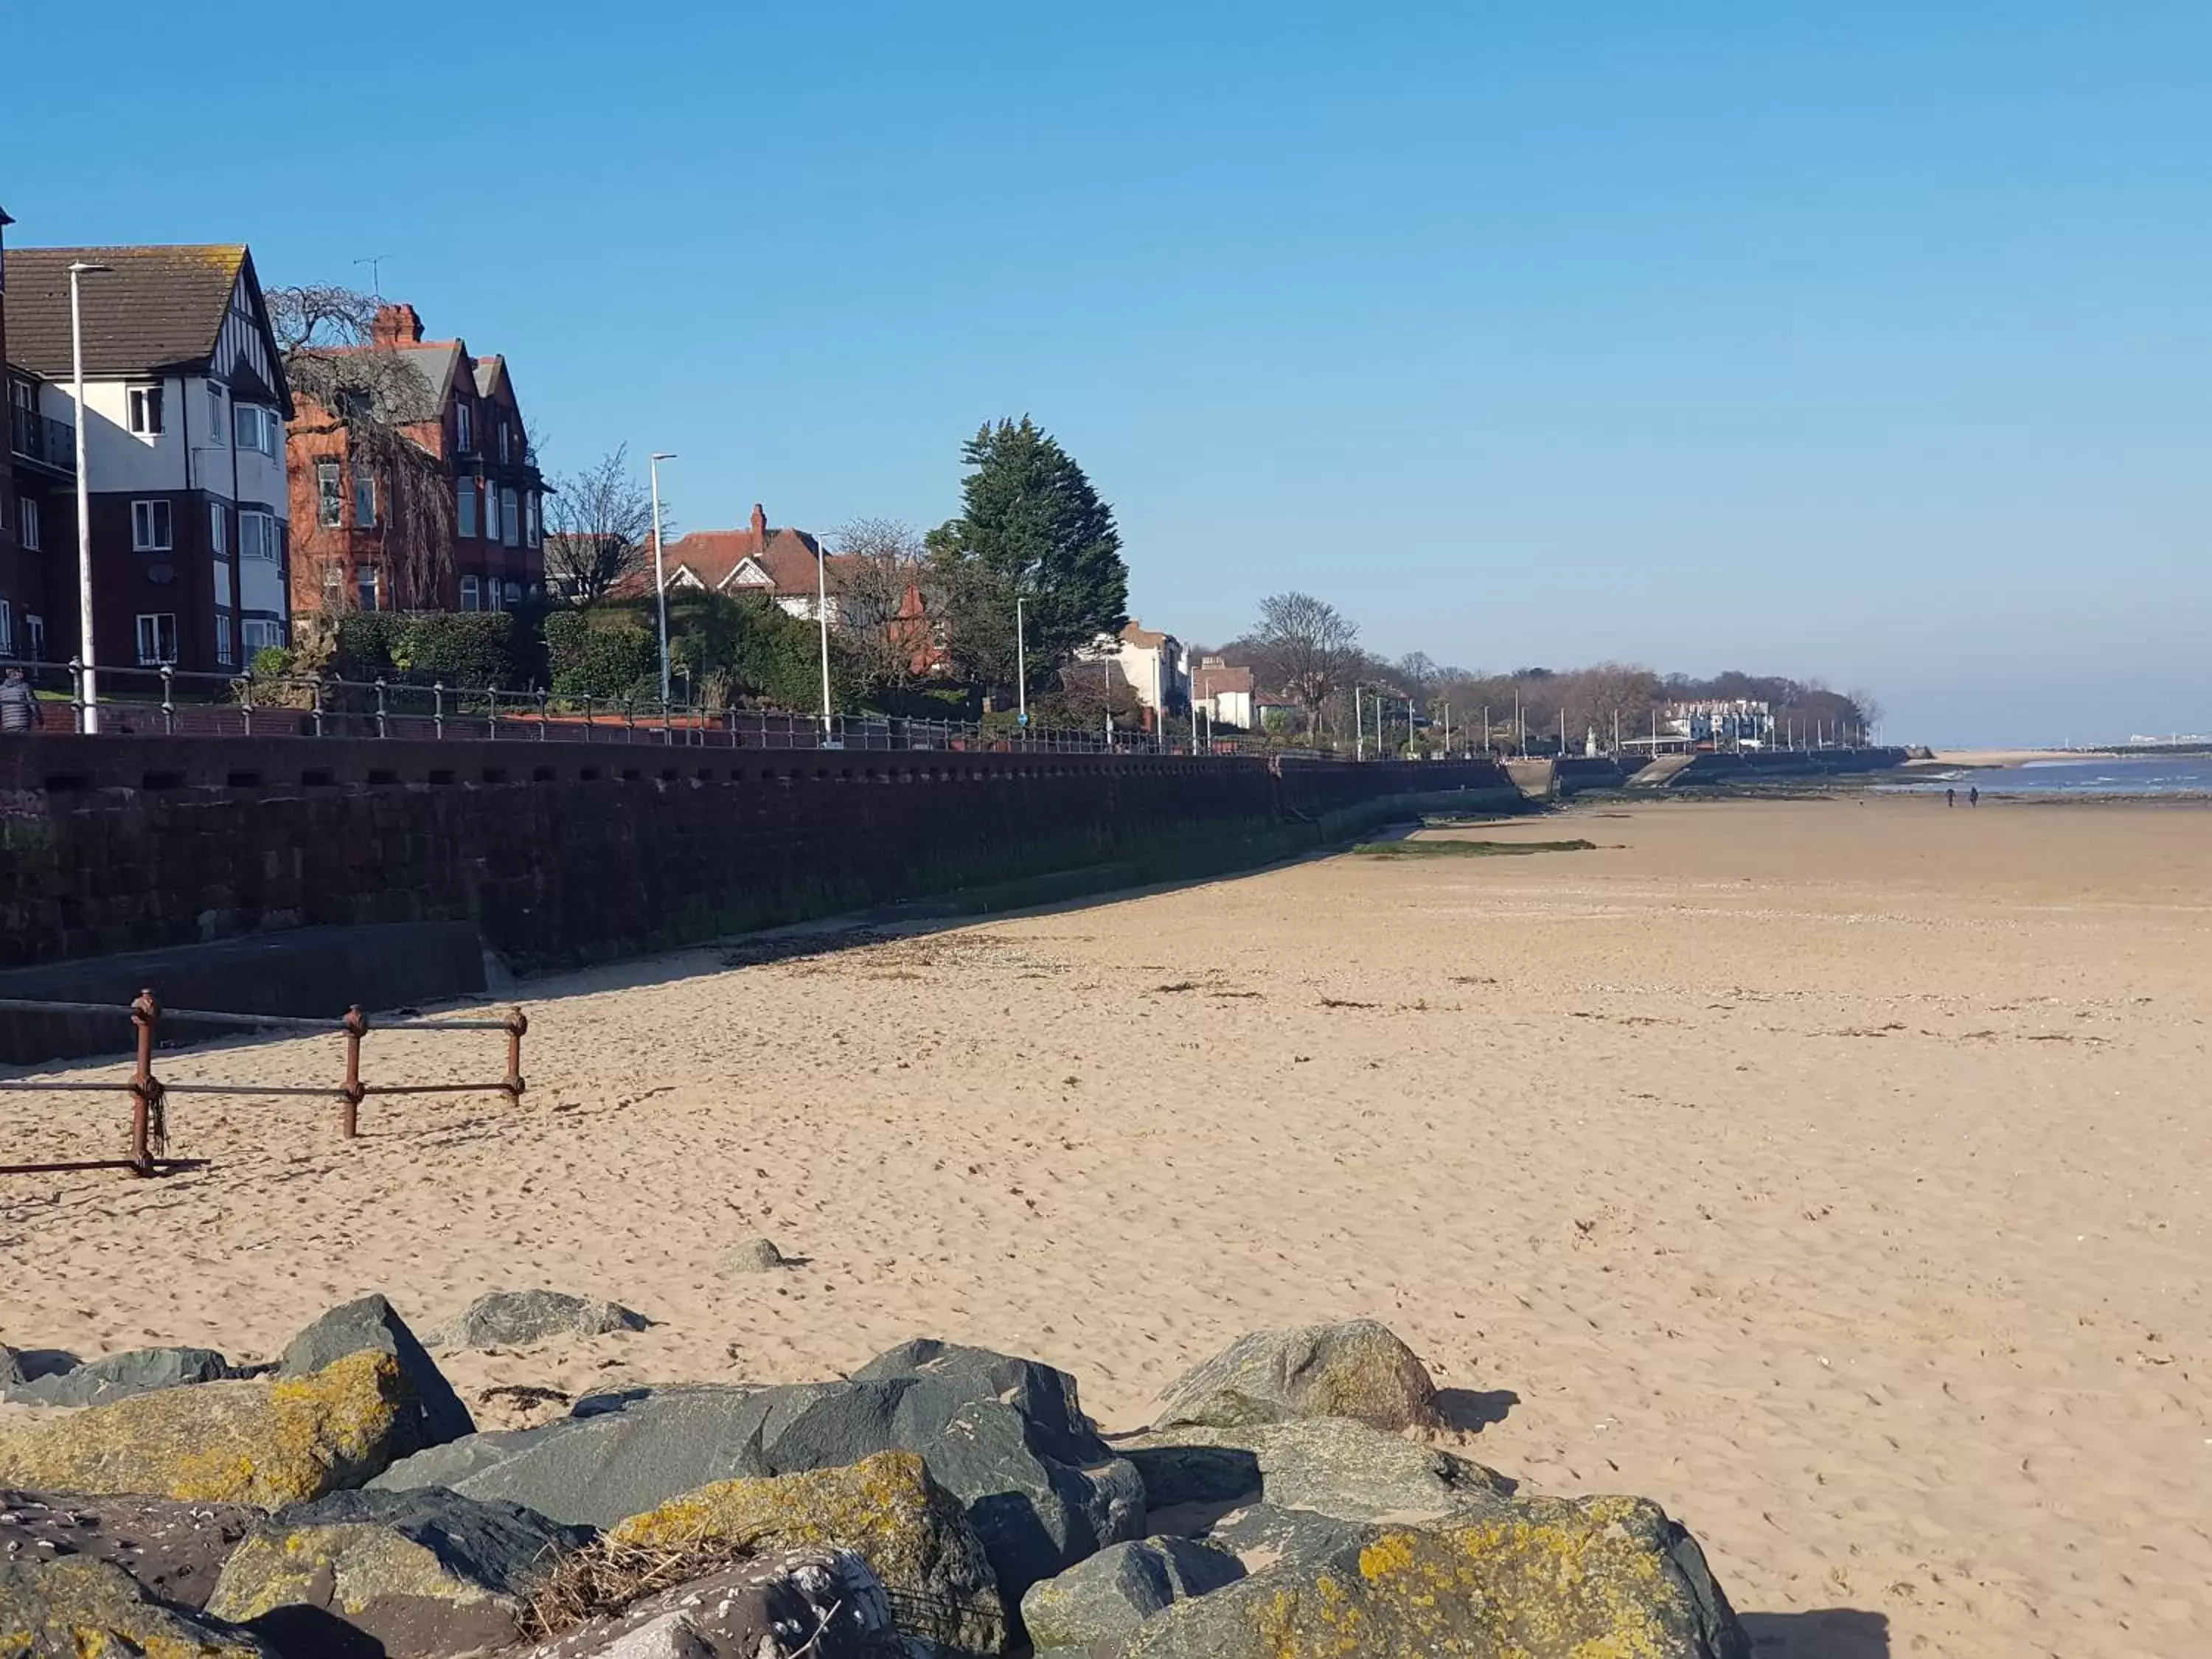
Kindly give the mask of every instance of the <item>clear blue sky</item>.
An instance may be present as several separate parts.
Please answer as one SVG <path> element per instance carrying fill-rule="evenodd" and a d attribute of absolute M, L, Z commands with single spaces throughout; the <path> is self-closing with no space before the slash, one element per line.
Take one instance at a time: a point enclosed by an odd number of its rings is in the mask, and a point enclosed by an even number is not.
<path fill-rule="evenodd" d="M 1062 438 L 1118 512 L 1145 623 L 1210 640 L 1239 629 L 1264 592 L 1297 586 L 1335 600 L 1376 647 L 1494 669 L 1615 657 L 1700 672 L 1732 665 L 1874 688 L 1899 738 L 2022 742 L 2212 726 L 2212 6 L 2201 0 L 1464 0 L 1441 4 L 975 3 L 542 3 L 351 12 L 112 1 L 13 8 L 8 92 L 0 184 L 18 242 L 250 240 L 265 282 L 366 278 L 356 258 L 384 254 L 383 289 L 416 303 L 431 329 L 507 355 L 555 471 L 622 443 L 680 451 L 669 493 L 685 526 L 738 524 L 757 498 L 777 521 L 823 527 L 866 514 L 933 524 L 956 510 L 959 442 L 987 417 L 1030 411 Z"/>

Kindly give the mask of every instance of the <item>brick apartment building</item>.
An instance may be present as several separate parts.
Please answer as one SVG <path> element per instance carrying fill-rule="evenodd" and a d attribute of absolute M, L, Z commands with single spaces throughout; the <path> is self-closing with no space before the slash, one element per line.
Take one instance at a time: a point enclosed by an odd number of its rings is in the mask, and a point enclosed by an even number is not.
<path fill-rule="evenodd" d="M 303 390 L 289 432 L 295 540 L 291 601 L 296 613 L 332 615 L 362 610 L 499 611 L 542 594 L 544 582 L 542 481 L 504 359 L 471 354 L 462 339 L 425 340 L 421 319 L 410 304 L 386 304 L 377 309 L 368 344 L 319 351 L 335 409 Z M 398 434 L 414 452 L 398 465 L 366 434 L 371 431 Z M 435 502 L 419 498 L 429 483 L 439 493 Z"/>
<path fill-rule="evenodd" d="M 287 496 L 283 427 L 292 404 L 249 252 L 243 245 L 9 249 L 0 254 L 0 356 L 5 356 L 9 450 L 0 483 L 0 647 L 18 656 L 63 662 L 79 651 L 75 428 L 82 422 L 87 456 L 96 659 L 103 667 L 232 673 L 258 647 L 286 640 Z M 81 276 L 86 409 L 74 399 L 69 271 L 74 264 L 106 267 Z"/>

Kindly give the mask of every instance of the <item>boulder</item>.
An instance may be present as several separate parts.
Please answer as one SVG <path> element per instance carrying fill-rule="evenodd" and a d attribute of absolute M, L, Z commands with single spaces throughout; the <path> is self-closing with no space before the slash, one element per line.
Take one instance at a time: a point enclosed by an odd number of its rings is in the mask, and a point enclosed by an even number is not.
<path fill-rule="evenodd" d="M 0 1483 L 41 1490 L 101 1493 L 143 1493 L 276 1508 L 364 1482 L 391 1462 L 417 1401 L 397 1360 L 387 1352 L 354 1353 L 312 1375 L 268 1381 L 230 1381 L 155 1391 L 63 1415 L 0 1427 Z"/>
<path fill-rule="evenodd" d="M 0 1343 L 0 1391 L 28 1381 L 27 1373 L 21 1364 L 17 1349 Z"/>
<path fill-rule="evenodd" d="M 606 1541 L 610 1552 L 669 1550 L 690 1546 L 778 1551 L 842 1549 L 857 1553 L 890 1593 L 901 1631 L 951 1653 L 998 1653 L 1008 1624 L 992 1566 L 959 1502 L 931 1479 L 920 1455 L 896 1451 L 875 1454 L 848 1468 L 720 1483 L 676 1498 L 611 1529 Z"/>
<path fill-rule="evenodd" d="M 434 1488 L 404 1492 L 341 1492 L 285 1510 L 254 1528 L 227 1560 L 207 1607 L 218 1618 L 252 1626 L 287 1652 L 391 1656 L 391 1659 L 492 1652 L 519 1639 L 524 1604 L 557 1553 L 574 1552 L 590 1541 L 588 1530 L 558 1526 L 520 1506 L 472 1500 Z"/>
<path fill-rule="evenodd" d="M 1160 1429 L 1184 1425 L 1235 1426 L 1322 1417 L 1346 1417 L 1389 1431 L 1437 1425 L 1434 1385 L 1420 1359 L 1387 1328 L 1370 1319 L 1246 1334 L 1219 1353 L 1188 1370 L 1163 1393 L 1154 1422 Z"/>
<path fill-rule="evenodd" d="M 188 1611 L 157 1603 L 121 1569 L 107 1562 L 82 1556 L 34 1564 L 0 1562 L 0 1653 L 34 1659 L 51 1655 L 93 1659 L 106 1656 L 143 1655 L 160 1659 L 279 1659 L 275 1650 L 253 1635 Z"/>
<path fill-rule="evenodd" d="M 80 1557 L 115 1565 L 154 1598 L 195 1611 L 204 1606 L 225 1559 L 262 1516 L 259 1510 L 239 1505 L 183 1501 L 139 1495 L 52 1494 L 0 1488 L 0 1560 L 49 1560 Z"/>
<path fill-rule="evenodd" d="M 595 1617 L 532 1650 L 530 1659 L 912 1659 L 915 1650 L 896 1633 L 886 1590 L 860 1558 L 848 1552 L 820 1551 L 726 1565 L 613 1613 Z"/>
<path fill-rule="evenodd" d="M 586 1298 L 549 1290 L 491 1292 L 477 1298 L 459 1316 L 429 1336 L 429 1346 L 474 1349 L 535 1343 L 562 1336 L 592 1337 L 615 1332 L 642 1330 L 651 1323 L 644 1316 L 611 1301 Z"/>
<path fill-rule="evenodd" d="M 1086 1649 L 1126 1638 L 1146 1618 L 1180 1600 L 1206 1594 L 1244 1577 L 1244 1569 L 1235 1556 L 1202 1543 L 1176 1537 L 1156 1537 L 1115 1544 L 1054 1577 L 1033 1585 L 1022 1600 L 1021 1613 L 1027 1632 L 1040 1655 Z"/>
<path fill-rule="evenodd" d="M 179 1346 L 128 1351 L 33 1379 L 0 1383 L 0 1398 L 11 1402 L 74 1407 L 94 1405 L 155 1389 L 224 1379 L 233 1373 L 222 1353 L 205 1348 Z"/>
<path fill-rule="evenodd" d="M 1183 1428 L 1133 1436 L 1116 1446 L 1143 1478 L 1149 1506 L 1155 1510 L 1188 1504 L 1217 1504 L 1258 1498 L 1277 1507 L 1310 1510 L 1349 1521 L 1420 1521 L 1470 1510 L 1492 1511 L 1515 1490 L 1511 1480 L 1471 1461 L 1340 1417 L 1237 1428 Z"/>
<path fill-rule="evenodd" d="M 1287 1561 L 1204 1596 L 1178 1602 L 1140 1625 L 1120 1650 L 1119 1659 L 1353 1659 L 1420 1654 L 1426 1659 L 1589 1659 L 1599 1654 L 1644 1659 L 1750 1659 L 1750 1645 L 1693 1539 L 1646 1499 L 1601 1498 L 1577 1500 L 1516 1499 L 1507 1514 L 1422 1530 L 1384 1528 L 1368 1541 L 1306 1565 Z"/>
<path fill-rule="evenodd" d="M 298 1334 L 285 1350 L 276 1371 L 280 1377 L 296 1377 L 321 1370 L 340 1358 L 365 1351 L 392 1355 L 408 1381 L 413 1402 L 402 1432 L 402 1455 L 471 1434 L 475 1426 L 467 1409 L 416 1337 L 384 1297 L 374 1294 L 331 1310 Z"/>
<path fill-rule="evenodd" d="M 724 1253 L 718 1264 L 719 1270 L 726 1276 L 769 1272 L 790 1264 L 776 1245 L 767 1237 L 753 1237 L 740 1242 Z"/>
<path fill-rule="evenodd" d="M 382 1489 L 440 1484 L 471 1496 L 515 1501 L 557 1521 L 605 1527 L 702 1486 L 851 1465 L 879 1451 L 902 1449 L 920 1453 L 933 1478 L 963 1501 L 1008 1600 L 1100 1548 L 1141 1531 L 1145 1493 L 1136 1471 L 1108 1447 L 1080 1410 L 1073 1378 L 1036 1362 L 933 1342 L 902 1344 L 843 1382 L 769 1388 L 690 1386 L 592 1397 L 568 1419 L 533 1430 L 481 1436 L 405 1460 L 373 1483 Z"/>
<path fill-rule="evenodd" d="M 1234 1554 L 1248 1573 L 1259 1573 L 1286 1563 L 1299 1566 L 1314 1564 L 1352 1547 L 1371 1541 L 1386 1528 L 1374 1523 L 1346 1520 L 1313 1510 L 1285 1508 L 1262 1502 L 1243 1506 L 1218 1517 L 1203 1529 L 1203 1540 L 1208 1546 Z"/>

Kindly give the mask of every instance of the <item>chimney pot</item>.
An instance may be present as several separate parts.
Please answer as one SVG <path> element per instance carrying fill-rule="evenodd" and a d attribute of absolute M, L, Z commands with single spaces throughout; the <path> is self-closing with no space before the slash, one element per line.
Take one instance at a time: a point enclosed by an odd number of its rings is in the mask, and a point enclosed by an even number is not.
<path fill-rule="evenodd" d="M 764 544 L 768 526 L 763 507 L 757 502 L 753 506 L 750 524 L 756 539 Z"/>
<path fill-rule="evenodd" d="M 372 323 L 372 340 L 376 346 L 388 348 L 420 343 L 423 332 L 422 323 L 412 305 L 386 303 L 378 307 Z"/>

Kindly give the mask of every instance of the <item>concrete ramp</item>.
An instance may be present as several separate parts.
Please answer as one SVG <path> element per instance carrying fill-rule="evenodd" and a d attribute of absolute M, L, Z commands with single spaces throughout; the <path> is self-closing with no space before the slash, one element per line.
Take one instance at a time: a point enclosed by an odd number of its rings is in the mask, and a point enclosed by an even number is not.
<path fill-rule="evenodd" d="M 1699 757 L 1694 753 L 1659 755 L 1628 779 L 1626 787 L 1634 788 L 1661 788 L 1668 787 Z"/>

